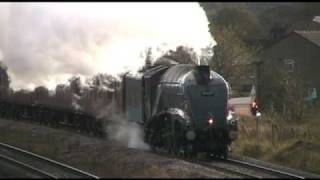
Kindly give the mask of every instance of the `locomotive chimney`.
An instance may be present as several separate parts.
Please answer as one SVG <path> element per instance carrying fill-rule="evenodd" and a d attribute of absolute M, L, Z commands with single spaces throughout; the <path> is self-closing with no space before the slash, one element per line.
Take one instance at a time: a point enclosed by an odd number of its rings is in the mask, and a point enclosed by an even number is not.
<path fill-rule="evenodd" d="M 210 79 L 210 67 L 207 65 L 198 65 L 200 66 L 196 66 L 196 69 L 199 75 L 198 82 L 200 84 L 208 84 L 208 83 Z"/>

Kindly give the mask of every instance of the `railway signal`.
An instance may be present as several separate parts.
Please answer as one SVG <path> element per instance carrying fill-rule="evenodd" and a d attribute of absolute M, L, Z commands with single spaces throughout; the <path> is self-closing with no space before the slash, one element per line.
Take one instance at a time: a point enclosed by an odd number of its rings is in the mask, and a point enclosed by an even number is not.
<path fill-rule="evenodd" d="M 260 130 L 260 125 L 259 121 L 261 117 L 261 114 L 258 107 L 257 103 L 254 101 L 253 101 L 251 105 L 251 111 L 252 115 L 256 117 L 256 125 L 257 139 L 259 138 Z"/>
<path fill-rule="evenodd" d="M 253 116 L 257 116 L 258 112 L 258 106 L 256 102 L 254 100 L 251 105 L 251 113 Z"/>

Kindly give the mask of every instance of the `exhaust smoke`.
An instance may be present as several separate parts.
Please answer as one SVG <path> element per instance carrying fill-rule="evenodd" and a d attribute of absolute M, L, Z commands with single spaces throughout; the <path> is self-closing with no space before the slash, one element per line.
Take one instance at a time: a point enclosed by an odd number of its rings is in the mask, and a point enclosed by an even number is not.
<path fill-rule="evenodd" d="M 111 75 L 116 75 L 128 70 L 136 71 L 144 64 L 144 58 L 141 53 L 151 46 L 155 59 L 169 49 L 175 49 L 179 44 L 191 47 L 200 55 L 201 49 L 211 44 L 215 44 L 208 31 L 208 21 L 205 13 L 198 3 L 151 3 L 0 3 L 0 53 L 4 62 L 8 67 L 13 89 L 25 88 L 32 89 L 37 86 L 42 85 L 51 90 L 55 89 L 56 84 L 60 84 L 73 75 L 78 74 L 88 77 L 98 73 L 107 73 Z"/>

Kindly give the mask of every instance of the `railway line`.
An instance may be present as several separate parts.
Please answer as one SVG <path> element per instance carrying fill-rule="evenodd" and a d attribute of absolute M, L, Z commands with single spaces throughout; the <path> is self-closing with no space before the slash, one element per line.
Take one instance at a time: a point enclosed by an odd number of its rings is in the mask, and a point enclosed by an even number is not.
<path fill-rule="evenodd" d="M 305 177 L 303 176 L 287 172 L 280 170 L 274 169 L 267 167 L 248 162 L 235 159 L 229 158 L 226 162 L 233 165 L 238 166 L 239 166 L 250 169 L 254 169 L 266 175 L 264 176 L 260 176 L 260 178 L 269 177 L 269 175 L 271 179 L 271 177 L 288 178 L 305 179 Z"/>
<path fill-rule="evenodd" d="M 221 159 L 212 161 L 205 160 L 199 161 L 200 160 L 190 161 L 194 163 L 199 164 L 208 168 L 212 168 L 222 172 L 224 172 L 233 178 L 284 178 L 288 179 L 292 178 L 299 179 L 305 179 L 305 177 L 300 175 L 295 174 L 284 171 L 274 169 L 266 167 L 252 163 L 247 162 L 229 158 L 230 159 L 224 160 Z"/>
<path fill-rule="evenodd" d="M 175 157 L 178 159 L 191 163 L 200 165 L 210 169 L 213 169 L 225 173 L 228 178 L 255 178 L 259 179 L 264 178 L 282 178 L 289 179 L 293 178 L 296 179 L 315 178 L 319 178 L 320 176 L 315 174 L 310 173 L 301 171 L 294 173 L 292 169 L 287 168 L 283 167 L 279 168 L 277 165 L 273 165 L 273 167 L 270 167 L 270 163 L 266 163 L 261 161 L 259 162 L 252 162 L 252 160 L 246 160 L 245 161 L 246 157 L 230 155 L 229 159 L 212 159 L 205 156 L 200 155 L 200 156 L 191 159 L 180 157 Z M 164 156 L 168 157 L 172 157 L 172 155 L 169 155 L 162 151 L 158 150 L 154 153 Z"/>
<path fill-rule="evenodd" d="M 208 168 L 212 169 L 212 168 L 221 172 L 227 173 L 228 177 L 235 178 L 258 178 L 258 177 L 252 174 L 247 173 L 245 172 L 239 171 L 232 169 L 220 166 L 216 164 L 211 162 L 212 163 L 206 162 L 197 162 L 197 164 L 199 164 Z"/>
<path fill-rule="evenodd" d="M 49 159 L 32 153 L 10 145 L 2 143 L 0 143 L 0 161 L 3 163 L 10 164 L 11 167 L 14 166 L 16 167 L 15 172 L 17 171 L 29 177 L 33 178 L 37 177 L 44 178 L 55 178 L 53 179 L 62 178 L 83 178 L 98 179 L 99 177 L 59 162 L 55 161 Z"/>
<path fill-rule="evenodd" d="M 56 177 L 52 175 L 23 163 L 9 157 L 2 155 L 0 155 L 0 168 L 1 166 L 0 177 L 3 178 L 3 177 L 10 178 L 23 178 L 27 177 L 34 178 L 56 178 Z"/>

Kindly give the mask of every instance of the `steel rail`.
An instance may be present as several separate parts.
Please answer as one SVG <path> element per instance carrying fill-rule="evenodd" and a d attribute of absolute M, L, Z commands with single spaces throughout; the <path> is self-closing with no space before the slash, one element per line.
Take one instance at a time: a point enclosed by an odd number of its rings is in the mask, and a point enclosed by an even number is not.
<path fill-rule="evenodd" d="M 70 173 L 77 175 L 81 177 L 88 178 L 99 179 L 99 177 L 89 173 L 75 168 L 65 164 L 52 160 L 36 154 L 32 153 L 16 147 L 4 143 L 0 143 L 0 148 L 5 148 L 5 149 L 13 151 L 22 155 L 25 156 L 45 162 L 49 165 L 63 170 Z"/>
<path fill-rule="evenodd" d="M 294 178 L 301 179 L 305 179 L 305 177 L 291 173 L 286 172 L 278 170 L 263 166 L 247 162 L 234 159 L 228 158 L 230 159 L 225 160 L 226 162 L 230 162 L 234 164 L 238 164 L 243 166 L 243 165 L 253 168 L 259 169 L 270 172 L 276 174 L 280 174 L 278 175 L 284 176 L 288 178 Z"/>
<path fill-rule="evenodd" d="M 41 176 L 41 177 L 46 178 L 50 178 L 57 179 L 59 178 L 55 176 L 46 172 L 36 168 L 24 163 L 11 158 L 0 154 L 0 160 L 8 162 L 15 165 L 15 166 L 19 166 L 20 168 L 24 168 L 23 169 L 28 171 L 29 172 L 34 173 Z"/>
<path fill-rule="evenodd" d="M 242 172 L 237 170 L 233 170 L 229 168 L 219 166 L 215 165 L 212 161 L 211 163 L 205 162 L 195 162 L 198 164 L 202 165 L 206 167 L 212 168 L 217 170 L 226 172 L 227 173 L 234 174 L 241 177 L 242 178 L 259 178 L 261 177 L 257 176 L 247 173 Z"/>

